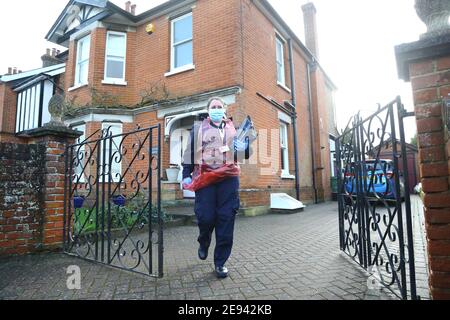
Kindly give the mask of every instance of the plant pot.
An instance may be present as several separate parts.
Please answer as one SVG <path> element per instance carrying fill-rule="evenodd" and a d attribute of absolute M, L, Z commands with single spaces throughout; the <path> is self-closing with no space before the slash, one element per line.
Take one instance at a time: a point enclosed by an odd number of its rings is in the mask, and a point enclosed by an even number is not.
<path fill-rule="evenodd" d="M 83 207 L 85 199 L 84 197 L 74 197 L 74 208 L 77 209 L 81 209 Z"/>
<path fill-rule="evenodd" d="M 180 169 L 178 168 L 168 168 L 167 170 L 166 168 L 167 179 L 168 177 L 168 182 L 174 183 L 178 182 L 179 172 L 180 174 Z"/>
<path fill-rule="evenodd" d="M 116 206 L 123 207 L 125 206 L 126 202 L 126 198 L 124 196 L 120 195 L 121 196 L 117 196 L 113 197 L 113 202 Z"/>

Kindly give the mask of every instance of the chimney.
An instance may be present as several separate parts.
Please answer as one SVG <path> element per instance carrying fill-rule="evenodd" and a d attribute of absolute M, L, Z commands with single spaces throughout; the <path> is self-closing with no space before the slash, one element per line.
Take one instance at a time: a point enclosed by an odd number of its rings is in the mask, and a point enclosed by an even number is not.
<path fill-rule="evenodd" d="M 131 5 L 131 13 L 132 15 L 136 15 L 136 9 L 137 5 L 136 4 L 132 4 L 134 5 Z"/>
<path fill-rule="evenodd" d="M 125 9 L 126 11 L 131 13 L 131 1 L 127 1 L 125 4 Z"/>
<path fill-rule="evenodd" d="M 55 65 L 62 63 L 59 59 L 56 58 L 57 52 L 56 48 L 52 48 L 54 49 L 46 49 L 46 53 L 41 57 L 42 63 L 43 61 L 42 67 L 47 67 Z"/>
<path fill-rule="evenodd" d="M 16 75 L 17 73 L 17 69 L 15 66 L 13 69 L 13 75 Z"/>
<path fill-rule="evenodd" d="M 13 69 L 12 67 L 8 67 L 8 73 L 5 75 L 12 75 Z"/>
<path fill-rule="evenodd" d="M 318 38 L 317 29 L 316 14 L 317 12 L 314 4 L 311 2 L 302 6 L 303 13 L 304 19 L 305 34 L 306 46 L 317 59 L 319 59 L 319 53 Z"/>

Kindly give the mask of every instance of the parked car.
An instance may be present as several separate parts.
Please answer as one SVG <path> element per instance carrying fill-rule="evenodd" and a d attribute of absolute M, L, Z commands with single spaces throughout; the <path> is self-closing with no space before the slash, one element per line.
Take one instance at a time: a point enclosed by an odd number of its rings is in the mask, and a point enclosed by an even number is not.
<path fill-rule="evenodd" d="M 382 199 L 391 200 L 396 200 L 396 180 L 394 174 L 394 162 L 391 160 L 382 160 L 366 160 L 366 164 L 364 169 L 363 175 L 366 182 L 362 186 L 367 197 L 374 198 L 377 196 Z M 357 188 L 356 187 L 356 179 L 354 179 L 354 171 L 355 167 L 353 163 L 349 171 L 345 173 L 344 180 L 346 192 L 351 196 L 356 195 Z M 400 177 L 400 195 L 402 200 L 404 199 L 405 189 L 402 175 Z"/>

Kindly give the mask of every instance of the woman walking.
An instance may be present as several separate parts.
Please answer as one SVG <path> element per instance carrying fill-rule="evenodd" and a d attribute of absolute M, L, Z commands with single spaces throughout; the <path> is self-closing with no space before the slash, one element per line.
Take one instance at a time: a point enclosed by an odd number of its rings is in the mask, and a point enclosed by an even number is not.
<path fill-rule="evenodd" d="M 249 143 L 242 142 L 236 139 L 236 130 L 231 119 L 226 119 L 226 105 L 221 98 L 211 98 L 208 103 L 208 109 L 209 117 L 199 125 L 194 125 L 184 158 L 183 171 L 183 185 L 187 188 L 192 184 L 193 180 L 192 174 L 197 177 L 206 171 L 213 175 L 220 172 L 223 177 L 217 182 L 210 184 L 196 191 L 195 210 L 200 233 L 198 240 L 200 246 L 197 254 L 201 260 L 206 260 L 214 231 L 216 238 L 216 245 L 214 253 L 215 272 L 218 278 L 227 278 L 228 270 L 225 266 L 232 252 L 235 218 L 240 206 L 239 191 L 240 183 L 239 179 L 240 169 L 238 163 L 242 158 L 250 159 L 250 148 Z"/>

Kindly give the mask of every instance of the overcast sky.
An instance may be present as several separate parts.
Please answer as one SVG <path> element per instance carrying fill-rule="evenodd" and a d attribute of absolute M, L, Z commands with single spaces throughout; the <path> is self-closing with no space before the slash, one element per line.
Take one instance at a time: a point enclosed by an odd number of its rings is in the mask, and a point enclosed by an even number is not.
<path fill-rule="evenodd" d="M 402 43 L 416 41 L 427 29 L 417 16 L 414 9 L 414 0 L 378 0 L 374 1 L 364 0 L 314 0 L 317 12 L 320 53 L 319 61 L 339 89 L 336 95 L 336 101 L 339 127 L 345 126 L 350 116 L 360 110 L 366 115 L 375 111 L 378 103 L 385 104 L 400 94 L 408 109 L 412 110 L 412 95 L 409 83 L 398 80 L 394 52 L 394 46 Z M 0 74 L 6 73 L 8 66 L 17 67 L 23 71 L 41 66 L 40 57 L 47 47 L 56 47 L 43 40 L 46 34 L 66 4 L 68 0 L 15 0 L 2 2 L 2 10 L 0 10 L 0 42 L 2 46 L 0 53 Z M 299 38 L 304 39 L 301 5 L 309 1 L 303 0 L 269 0 Z M 135 0 L 139 13 L 165 1 L 161 0 Z M 408 137 L 412 136 L 415 131 L 415 123 L 411 118 L 407 123 Z M 115 5 L 124 6 L 125 1 L 114 0 Z"/>

